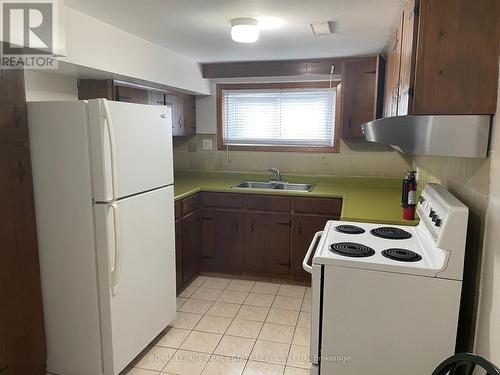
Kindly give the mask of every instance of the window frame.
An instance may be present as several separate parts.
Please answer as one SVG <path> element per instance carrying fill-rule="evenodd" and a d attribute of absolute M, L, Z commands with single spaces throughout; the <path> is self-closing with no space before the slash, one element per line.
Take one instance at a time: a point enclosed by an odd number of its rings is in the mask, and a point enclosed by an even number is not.
<path fill-rule="evenodd" d="M 342 116 L 341 111 L 342 106 L 341 81 L 331 81 L 331 87 L 336 88 L 335 109 L 335 118 L 334 120 L 335 126 L 333 138 L 334 146 L 291 146 L 269 145 L 225 145 L 224 139 L 223 90 L 267 89 L 307 88 L 330 88 L 330 81 L 312 81 L 308 82 L 250 83 L 226 84 L 216 84 L 216 91 L 217 140 L 217 150 L 248 151 L 271 152 L 290 152 L 313 153 L 336 153 L 340 152 L 341 120 Z"/>

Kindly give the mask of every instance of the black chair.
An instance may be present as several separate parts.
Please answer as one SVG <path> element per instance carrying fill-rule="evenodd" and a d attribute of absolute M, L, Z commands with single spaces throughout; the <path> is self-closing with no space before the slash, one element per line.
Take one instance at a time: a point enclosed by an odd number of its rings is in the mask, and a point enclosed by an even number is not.
<path fill-rule="evenodd" d="M 442 362 L 434 371 L 431 375 L 456 375 L 454 374 L 472 375 L 476 367 L 478 367 L 486 371 L 486 375 L 500 375 L 500 369 L 482 357 L 469 353 L 460 353 L 449 358 Z"/>

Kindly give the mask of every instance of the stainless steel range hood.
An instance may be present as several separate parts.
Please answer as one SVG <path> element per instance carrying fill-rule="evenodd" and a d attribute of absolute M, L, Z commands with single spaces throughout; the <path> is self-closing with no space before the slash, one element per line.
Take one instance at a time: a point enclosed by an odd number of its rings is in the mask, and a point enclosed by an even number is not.
<path fill-rule="evenodd" d="M 428 155 L 449 156 L 482 158 L 486 157 L 488 145 L 491 116 L 485 115 L 410 115 L 404 116 L 390 117 L 379 119 L 363 124 L 363 130 L 366 140 L 391 146 L 404 154 L 415 155 Z"/>

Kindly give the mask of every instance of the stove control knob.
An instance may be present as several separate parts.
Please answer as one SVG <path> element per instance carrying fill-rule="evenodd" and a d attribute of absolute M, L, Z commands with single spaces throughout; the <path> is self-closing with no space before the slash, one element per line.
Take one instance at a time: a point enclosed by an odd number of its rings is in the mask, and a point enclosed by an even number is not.
<path fill-rule="evenodd" d="M 436 214 L 435 213 L 432 217 L 432 221 L 435 222 L 438 220 L 438 215 Z"/>
<path fill-rule="evenodd" d="M 441 226 L 442 220 L 438 218 L 437 220 L 436 218 L 435 225 L 436 227 L 440 227 Z"/>
<path fill-rule="evenodd" d="M 431 218 L 435 215 L 435 211 L 431 209 L 430 213 L 429 214 L 430 219 Z"/>
<path fill-rule="evenodd" d="M 425 203 L 425 197 L 424 196 L 420 196 L 419 201 L 419 202 L 421 205 L 424 201 Z"/>

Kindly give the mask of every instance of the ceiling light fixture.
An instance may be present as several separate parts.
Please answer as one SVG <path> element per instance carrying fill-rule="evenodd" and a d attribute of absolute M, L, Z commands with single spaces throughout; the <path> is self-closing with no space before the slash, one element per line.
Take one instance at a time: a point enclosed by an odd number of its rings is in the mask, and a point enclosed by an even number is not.
<path fill-rule="evenodd" d="M 252 43 L 257 41 L 259 37 L 259 31 L 258 22 L 256 19 L 248 18 L 239 18 L 231 20 L 231 36 L 233 41 L 241 43 Z"/>

